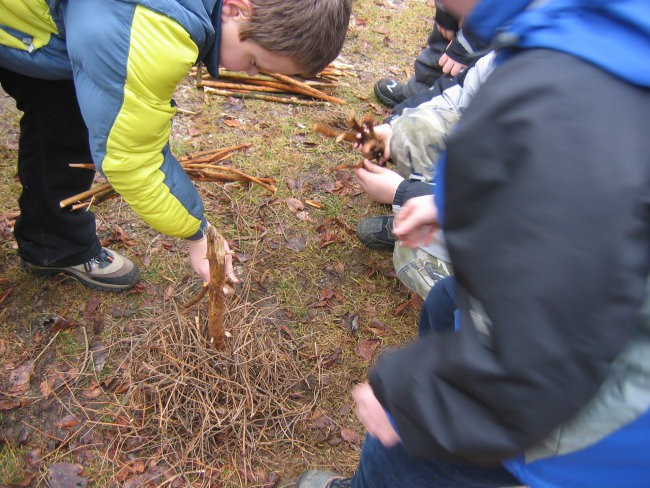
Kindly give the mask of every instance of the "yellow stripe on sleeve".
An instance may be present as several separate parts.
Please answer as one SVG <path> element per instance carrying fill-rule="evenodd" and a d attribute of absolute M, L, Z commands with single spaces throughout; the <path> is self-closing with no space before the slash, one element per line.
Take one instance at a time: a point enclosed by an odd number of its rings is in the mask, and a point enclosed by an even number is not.
<path fill-rule="evenodd" d="M 160 169 L 163 162 L 162 150 L 169 140 L 171 129 L 171 120 L 176 110 L 171 105 L 171 99 L 178 82 L 186 75 L 198 57 L 198 48 L 184 28 L 172 19 L 138 5 L 135 11 L 132 25 L 123 103 L 107 139 L 106 154 L 102 164 L 103 171 L 111 183 L 135 211 L 150 225 L 160 232 L 179 237 L 189 237 L 197 231 L 200 223 L 171 192 L 164 182 L 166 176 Z"/>

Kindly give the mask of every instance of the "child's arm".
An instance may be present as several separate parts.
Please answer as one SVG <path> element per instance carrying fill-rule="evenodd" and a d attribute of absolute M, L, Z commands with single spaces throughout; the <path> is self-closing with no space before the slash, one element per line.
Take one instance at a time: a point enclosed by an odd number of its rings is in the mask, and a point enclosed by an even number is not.
<path fill-rule="evenodd" d="M 67 13 L 67 44 L 74 71 L 74 79 L 80 106 L 89 131 L 94 163 L 115 189 L 141 218 L 161 233 L 194 241 L 201 241 L 208 224 L 204 216 L 203 205 L 196 189 L 170 150 L 171 120 L 176 111 L 171 101 L 176 86 L 186 75 L 198 57 L 198 48 L 186 30 L 174 20 L 140 6 L 123 5 L 124 11 L 113 7 L 104 9 L 100 14 L 86 11 L 82 3 Z M 207 260 L 192 259 L 194 267 L 204 280 L 208 280 Z M 88 22 L 88 16 L 101 15 L 104 22 Z M 191 248 L 201 252 L 202 242 L 195 242 Z M 129 24 L 125 26 L 122 17 L 129 17 Z M 234 276 L 231 265 L 228 272 Z"/>

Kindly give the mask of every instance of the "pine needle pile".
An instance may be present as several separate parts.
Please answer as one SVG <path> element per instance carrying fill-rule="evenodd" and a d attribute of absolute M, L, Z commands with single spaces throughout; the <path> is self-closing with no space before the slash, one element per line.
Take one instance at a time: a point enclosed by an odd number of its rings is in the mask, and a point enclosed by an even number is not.
<path fill-rule="evenodd" d="M 272 300 L 251 303 L 241 300 L 226 311 L 227 352 L 218 352 L 206 339 L 205 328 L 197 325 L 205 322 L 205 318 L 195 317 L 194 323 L 176 310 L 168 310 L 169 321 L 145 320 L 137 324 L 132 336 L 117 347 L 125 353 L 123 370 L 132 384 L 122 403 L 124 410 L 133 421 L 119 430 L 115 442 L 124 449 L 135 444 L 160 456 L 174 472 L 181 473 L 192 486 L 217 486 L 228 478 L 238 486 L 251 483 L 250 477 L 261 455 L 283 452 L 300 452 L 305 449 L 300 430 L 314 408 L 321 389 L 318 365 L 301 358 L 316 358 L 312 348 L 295 339 L 275 325 L 271 316 L 274 311 Z"/>
<path fill-rule="evenodd" d="M 204 92 L 217 95 L 259 100 L 296 105 L 322 106 L 330 104 L 345 104 L 346 101 L 331 94 L 342 82 L 342 78 L 346 76 L 355 76 L 351 70 L 351 65 L 335 62 L 326 67 L 321 73 L 311 78 L 284 75 L 261 70 L 259 74 L 251 76 L 246 73 L 220 69 L 218 79 L 213 78 L 199 66 L 192 69 L 191 74 L 196 77 L 198 87 L 202 88 Z"/>

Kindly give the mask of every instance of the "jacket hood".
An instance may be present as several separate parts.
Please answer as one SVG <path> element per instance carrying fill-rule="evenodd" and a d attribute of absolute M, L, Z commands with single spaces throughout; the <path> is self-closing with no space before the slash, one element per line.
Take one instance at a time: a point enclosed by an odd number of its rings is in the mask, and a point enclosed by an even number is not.
<path fill-rule="evenodd" d="M 650 87 L 650 27 L 650 2 L 646 0 L 535 0 L 481 0 L 467 17 L 464 28 L 483 40 L 495 42 L 495 47 L 505 49 L 505 55 L 512 54 L 518 49 L 530 49 L 539 48 L 556 50 L 571 54 L 594 64 L 625 81 L 642 86 Z"/>
<path fill-rule="evenodd" d="M 221 20 L 222 0 L 203 0 L 205 4 L 212 4 L 210 5 L 206 5 L 207 10 L 210 14 L 211 23 L 214 30 L 214 36 L 212 40 L 211 45 L 207 50 L 201 59 L 202 59 L 210 75 L 216 78 L 218 75 L 220 56 L 221 26 Z"/>

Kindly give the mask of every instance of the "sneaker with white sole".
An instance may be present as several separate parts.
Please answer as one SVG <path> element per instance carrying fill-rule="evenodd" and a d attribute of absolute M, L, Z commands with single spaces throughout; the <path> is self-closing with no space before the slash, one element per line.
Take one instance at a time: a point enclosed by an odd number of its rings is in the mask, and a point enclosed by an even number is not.
<path fill-rule="evenodd" d="M 114 292 L 128 290 L 136 284 L 140 275 L 139 269 L 132 261 L 118 253 L 104 247 L 98 255 L 81 264 L 72 266 L 40 266 L 22 260 L 22 264 L 25 270 L 37 276 L 45 277 L 59 273 L 63 273 L 72 277 L 86 287 L 101 291 Z"/>
<path fill-rule="evenodd" d="M 405 91 L 405 85 L 397 80 L 389 78 L 384 78 L 377 81 L 374 86 L 374 91 L 375 95 L 379 101 L 391 109 L 406 99 L 407 95 Z"/>
<path fill-rule="evenodd" d="M 351 478 L 345 478 L 333 472 L 320 470 L 307 470 L 302 473 L 296 481 L 295 488 L 346 488 L 351 487 Z"/>

